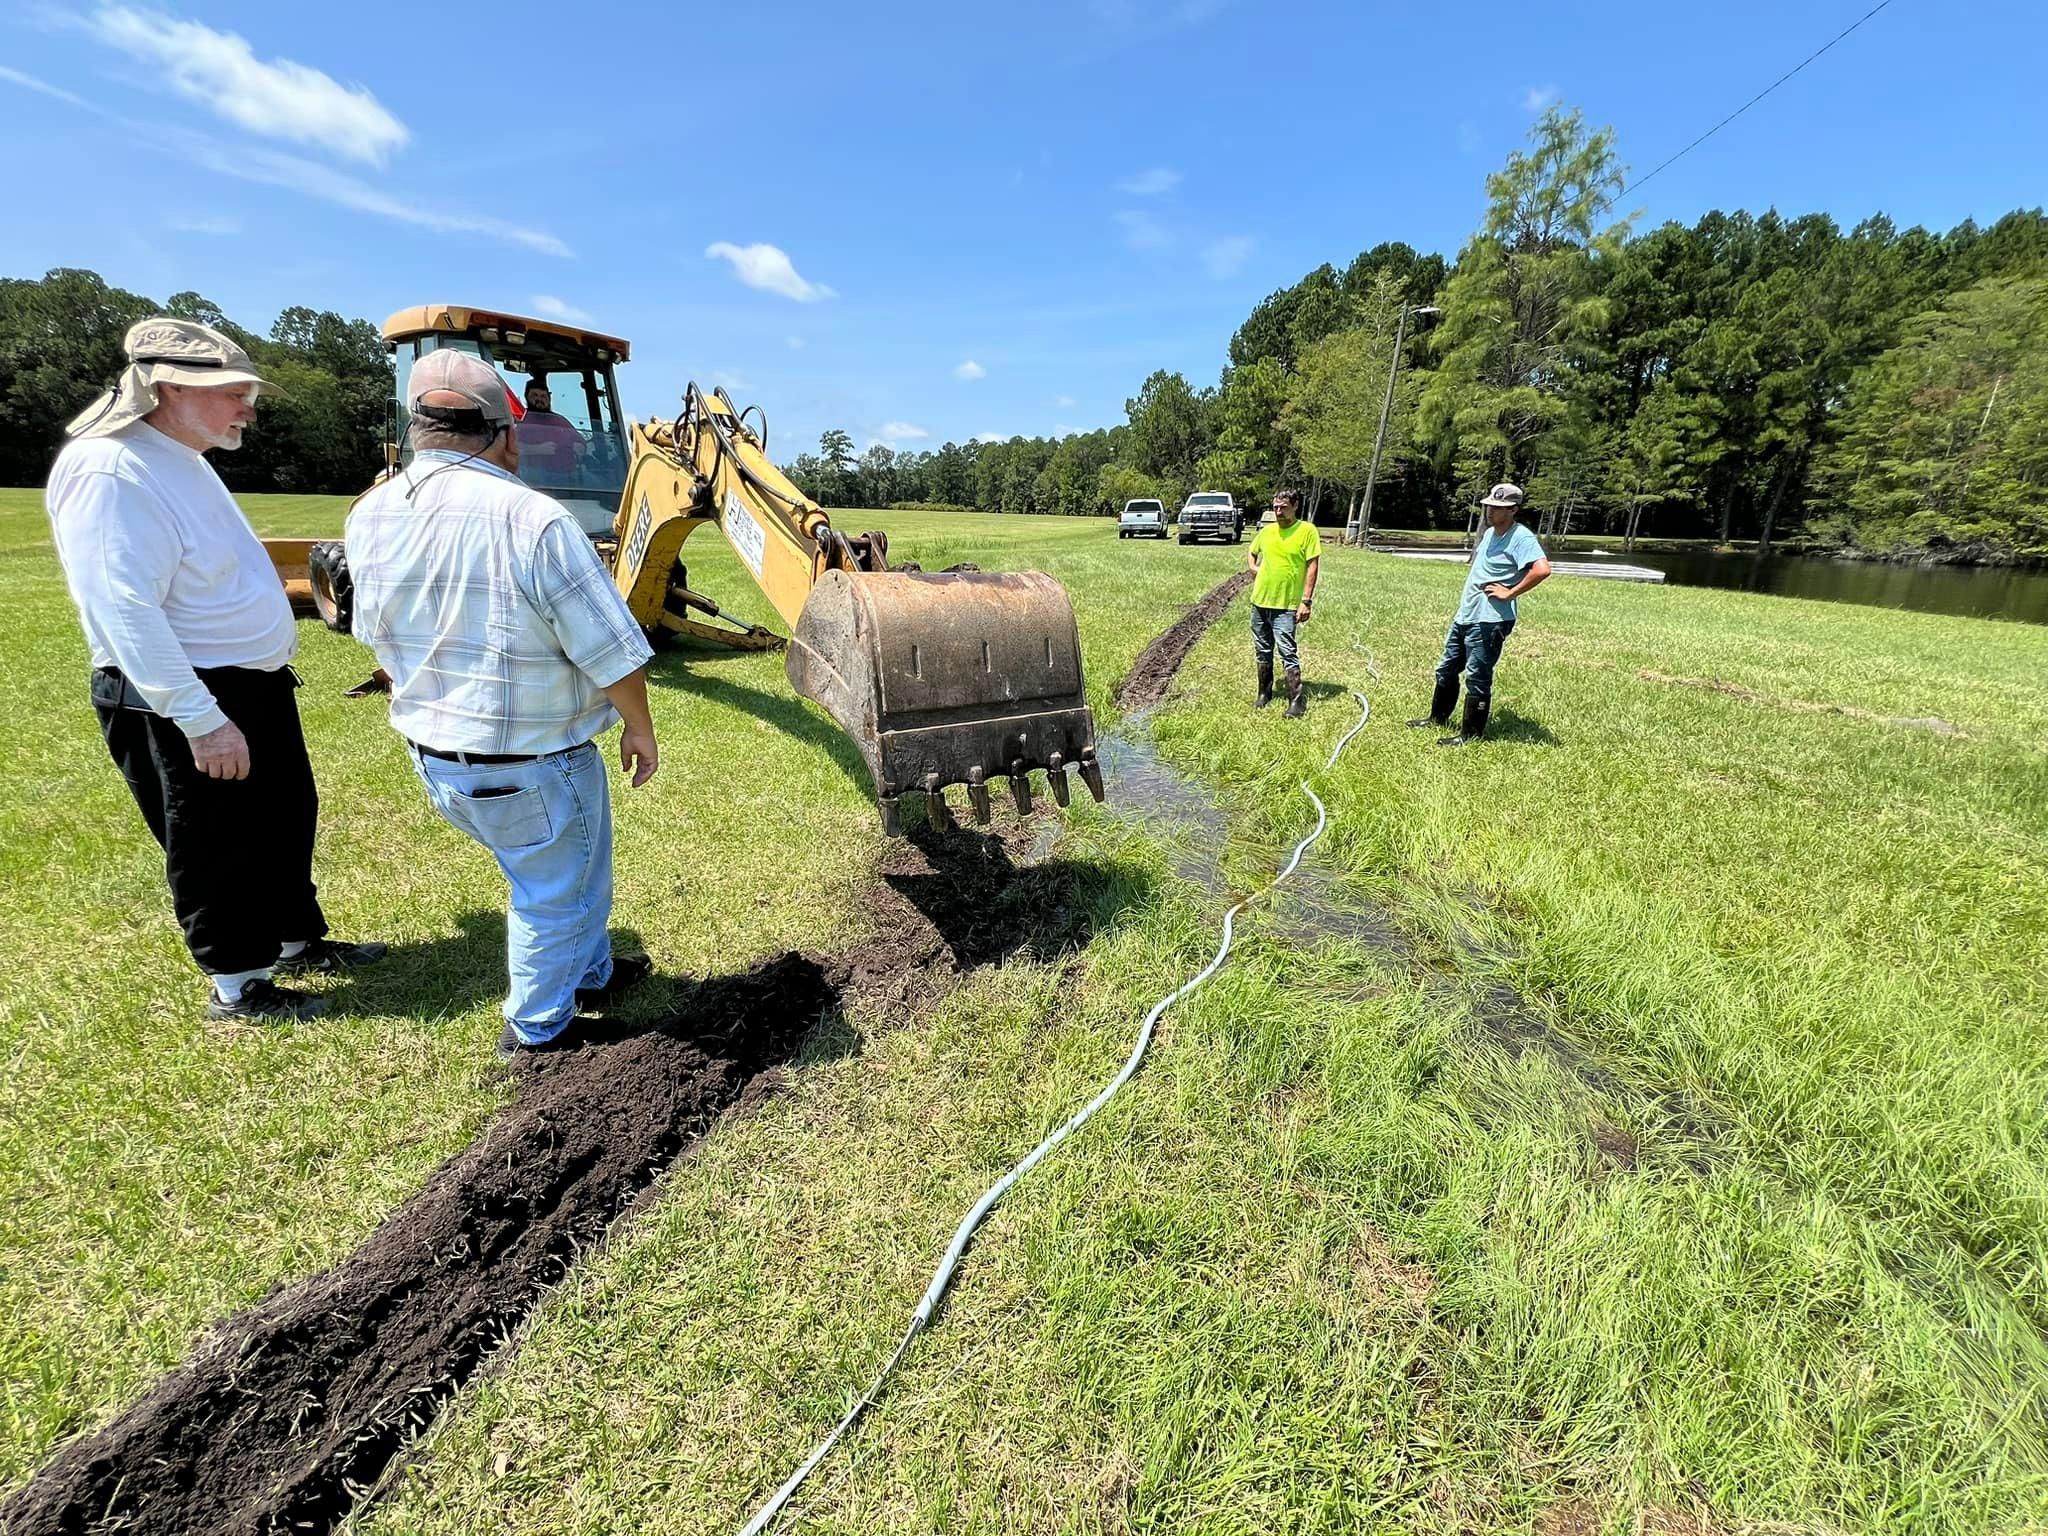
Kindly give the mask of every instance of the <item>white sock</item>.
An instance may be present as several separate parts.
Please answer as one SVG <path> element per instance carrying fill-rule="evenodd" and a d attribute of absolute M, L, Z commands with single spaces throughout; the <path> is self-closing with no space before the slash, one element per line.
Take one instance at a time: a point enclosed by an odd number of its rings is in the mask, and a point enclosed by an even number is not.
<path fill-rule="evenodd" d="M 246 983 L 256 979 L 269 979 L 273 968 L 266 966 L 252 970 L 235 973 L 215 973 L 211 978 L 217 997 L 224 1003 L 231 1004 L 239 1001 Z"/>
<path fill-rule="evenodd" d="M 307 941 L 296 941 L 282 944 L 280 956 L 281 959 L 289 959 L 296 958 L 304 952 L 307 946 Z"/>

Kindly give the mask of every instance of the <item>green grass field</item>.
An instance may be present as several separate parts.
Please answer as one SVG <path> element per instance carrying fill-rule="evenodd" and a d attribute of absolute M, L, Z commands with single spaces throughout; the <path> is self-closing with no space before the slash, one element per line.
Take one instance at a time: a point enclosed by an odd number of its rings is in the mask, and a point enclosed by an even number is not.
<path fill-rule="evenodd" d="M 1233 820 L 1221 861 L 1240 889 L 1260 884 L 1313 819 L 1297 790 L 1370 696 L 1374 719 L 1320 788 L 1333 820 L 1310 865 L 1392 916 L 1397 950 L 1268 915 L 1252 920 L 1231 969 L 1172 1017 L 1134 1086 L 995 1214 L 943 1312 L 880 1407 L 806 1488 L 793 1529 L 822 1532 L 2021 1532 L 2048 1523 L 2048 1030 L 2048 874 L 2048 629 L 1560 577 L 1530 599 L 1499 676 L 1494 744 L 1442 753 L 1398 722 L 1419 709 L 1460 572 L 1330 548 L 1306 648 L 1310 718 L 1251 713 L 1242 605 L 1201 642 L 1150 730 L 1175 766 L 1212 786 Z M 306 627 L 301 700 L 324 797 L 319 877 L 338 931 L 393 941 L 394 961 L 335 986 L 336 1016 L 284 1032 L 209 1029 L 147 839 L 100 745 L 84 691 L 85 655 L 35 492 L 0 492 L 0 600 L 8 639 L 0 881 L 0 1488 L 18 1485 L 64 1437 L 101 1425 L 231 1311 L 343 1257 L 506 1099 L 510 1080 L 491 1058 L 501 977 L 502 886 L 482 854 L 432 817 L 377 704 L 339 696 L 367 667 L 355 643 Z M 799 1068 L 786 1091 L 720 1127 L 530 1321 L 518 1349 L 461 1396 L 361 1528 L 377 1534 L 731 1531 L 805 1453 L 887 1354 L 962 1208 L 1115 1069 L 1146 1006 L 1208 958 L 1221 900 L 1173 876 L 1172 832 L 1132 806 L 1073 811 L 1059 855 L 1118 866 L 1085 951 L 979 972 L 926 1019 Z M 853 751 L 786 687 L 779 658 L 680 652 L 656 662 L 662 776 L 618 802 L 618 925 L 673 974 L 723 974 L 784 950 L 857 940 L 880 837 Z M 1107 522 L 877 513 L 901 557 L 1051 570 L 1074 594 L 1097 712 L 1142 645 L 1243 557 L 1241 549 L 1116 541 Z M 750 619 L 772 619 L 725 551 L 690 549 L 693 582 Z M 334 530 L 338 499 L 250 498 L 263 532 Z"/>

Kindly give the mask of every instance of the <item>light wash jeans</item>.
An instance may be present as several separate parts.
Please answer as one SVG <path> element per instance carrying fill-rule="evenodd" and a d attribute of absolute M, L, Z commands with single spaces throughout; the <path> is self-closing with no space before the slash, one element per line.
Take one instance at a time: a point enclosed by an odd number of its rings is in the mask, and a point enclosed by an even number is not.
<path fill-rule="evenodd" d="M 604 758 L 595 745 L 588 744 L 529 762 L 497 765 L 471 765 L 409 753 L 436 810 L 445 820 L 492 851 L 511 886 L 506 945 L 510 988 L 503 1014 L 523 1042 L 537 1045 L 558 1034 L 576 1014 L 575 990 L 602 987 L 610 978 L 612 963 L 608 927 L 613 895 L 611 810 Z"/>

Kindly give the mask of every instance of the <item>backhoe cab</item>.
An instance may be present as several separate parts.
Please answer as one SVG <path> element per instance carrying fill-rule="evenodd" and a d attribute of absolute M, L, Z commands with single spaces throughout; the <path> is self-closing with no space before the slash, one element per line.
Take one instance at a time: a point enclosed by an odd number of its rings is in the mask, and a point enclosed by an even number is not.
<path fill-rule="evenodd" d="M 937 574 L 889 566 L 885 534 L 844 535 L 768 458 L 766 415 L 690 385 L 674 421 L 630 423 L 619 413 L 615 367 L 631 355 L 628 342 L 552 321 L 432 304 L 392 315 L 383 330 L 397 360 L 391 467 L 410 464 L 405 404 L 411 367 L 430 350 L 453 345 L 481 357 L 505 373 L 529 409 L 518 426 L 521 478 L 569 507 L 596 543 L 636 620 L 653 635 L 682 633 L 744 650 L 788 647 L 786 671 L 797 691 L 820 704 L 854 741 L 870 771 L 885 829 L 895 836 L 903 797 L 922 798 L 935 827 L 951 825 L 943 790 L 964 783 L 977 821 L 989 820 L 991 781 L 1005 777 L 1020 812 L 1031 807 L 1030 772 L 1045 769 L 1059 804 L 1069 802 L 1068 768 L 1075 769 L 1098 801 L 1103 793 L 1071 599 L 1042 572 L 984 573 L 968 565 Z M 726 618 L 715 601 L 691 589 L 681 557 L 684 541 L 705 524 L 716 525 L 793 633 L 792 640 Z M 336 544 L 266 540 L 290 590 L 298 563 L 307 596 L 330 627 L 348 629 L 346 553 Z"/>

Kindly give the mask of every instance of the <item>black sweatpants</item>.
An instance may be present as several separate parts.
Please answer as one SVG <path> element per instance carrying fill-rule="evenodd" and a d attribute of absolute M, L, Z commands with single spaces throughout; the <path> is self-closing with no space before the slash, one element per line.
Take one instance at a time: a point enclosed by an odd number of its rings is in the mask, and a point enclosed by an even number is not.
<path fill-rule="evenodd" d="M 198 676 L 249 743 L 250 773 L 242 780 L 213 779 L 196 767 L 186 735 L 173 721 L 138 706 L 117 669 L 97 668 L 92 675 L 92 699 L 111 756 L 122 773 L 151 832 L 162 847 L 174 910 L 194 959 L 206 973 L 245 972 L 274 964 L 284 942 L 316 939 L 328 931 L 310 876 L 319 803 L 294 697 L 297 675 L 288 667 L 272 672 L 240 668 L 199 669 Z"/>

